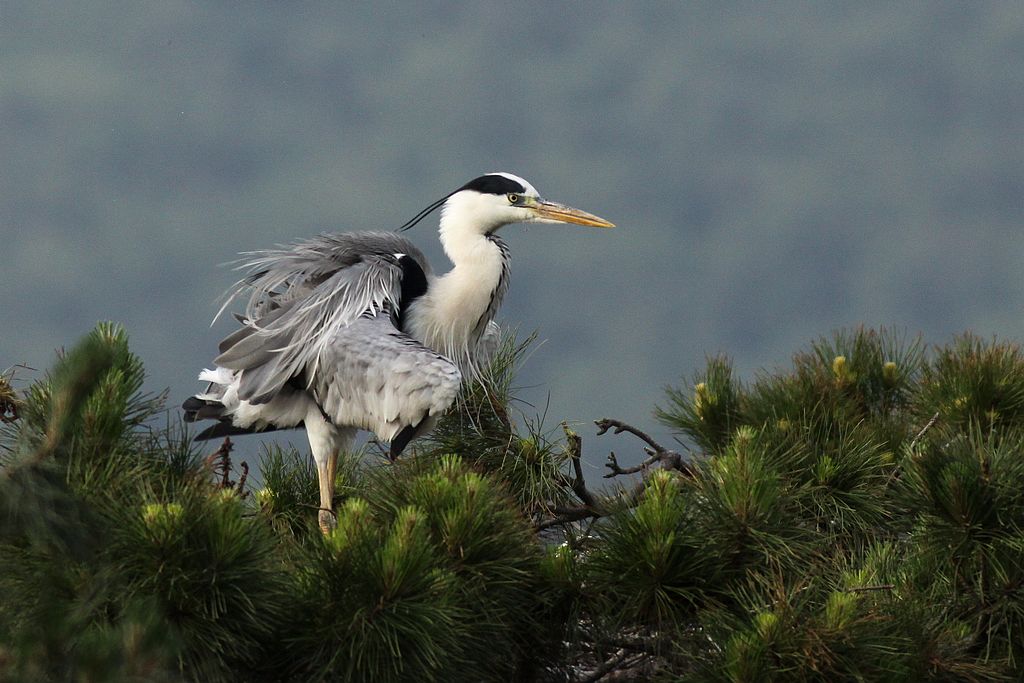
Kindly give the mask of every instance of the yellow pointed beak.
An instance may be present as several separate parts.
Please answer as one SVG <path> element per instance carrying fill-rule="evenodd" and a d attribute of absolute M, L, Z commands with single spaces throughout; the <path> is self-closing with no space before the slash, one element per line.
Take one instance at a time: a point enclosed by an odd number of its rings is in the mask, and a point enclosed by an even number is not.
<path fill-rule="evenodd" d="M 597 216 L 581 210 L 551 201 L 539 199 L 531 207 L 538 219 L 566 223 L 570 223 L 593 227 L 608 228 L 616 227 L 613 223 Z"/>

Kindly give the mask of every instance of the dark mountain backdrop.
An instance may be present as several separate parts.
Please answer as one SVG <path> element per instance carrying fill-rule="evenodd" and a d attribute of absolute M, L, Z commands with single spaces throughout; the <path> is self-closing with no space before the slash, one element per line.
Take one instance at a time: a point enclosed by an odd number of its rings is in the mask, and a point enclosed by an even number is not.
<path fill-rule="evenodd" d="M 483 171 L 510 170 L 531 180 L 543 194 L 609 218 L 620 226 L 609 232 L 557 226 L 506 229 L 514 253 L 513 286 L 500 318 L 546 339 L 521 375 L 526 397 L 555 421 L 614 416 L 648 428 L 663 386 L 704 367 L 704 355 L 727 351 L 748 379 L 759 368 L 785 365 L 792 350 L 839 326 L 892 324 L 937 344 L 968 328 L 986 336 L 1024 338 L 1024 9 L 1019 3 L 449 3 L 204 3 L 163 0 L 156 2 L 3 2 L 0 11 L 0 369 L 18 362 L 39 368 L 101 318 L 122 321 L 150 373 L 147 386 L 184 398 L 228 325 L 209 326 L 218 296 L 234 279 L 224 264 L 237 253 L 326 231 L 395 228 L 428 203 Z M 411 233 L 441 267 L 432 218 Z M 609 443 L 586 441 L 593 476 Z"/>

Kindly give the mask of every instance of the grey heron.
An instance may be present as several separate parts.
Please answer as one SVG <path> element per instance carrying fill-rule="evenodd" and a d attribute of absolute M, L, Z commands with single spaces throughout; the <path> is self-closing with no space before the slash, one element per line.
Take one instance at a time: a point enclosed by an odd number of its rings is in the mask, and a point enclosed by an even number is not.
<path fill-rule="evenodd" d="M 390 457 L 395 460 L 411 440 L 429 431 L 441 414 L 454 402 L 464 378 L 478 377 L 494 349 L 498 332 L 493 320 L 509 285 L 510 252 L 496 231 L 511 223 L 569 223 L 606 228 L 614 225 L 595 215 L 541 198 L 532 184 L 513 174 L 501 172 L 480 176 L 428 206 L 398 230 L 403 232 L 441 206 L 439 236 L 452 268 L 444 275 L 435 275 L 420 250 L 397 232 L 359 232 L 321 235 L 287 247 L 247 253 L 238 268 L 246 274 L 230 291 L 222 312 L 236 296 L 247 299 L 240 327 L 221 342 L 214 367 L 199 374 L 210 386 L 184 403 L 186 421 L 213 419 L 217 422 L 197 435 L 197 440 L 264 431 L 305 427 L 319 479 L 321 529 L 327 531 L 334 523 L 332 500 L 338 452 L 350 446 L 358 430 L 369 430 L 390 446 Z"/>

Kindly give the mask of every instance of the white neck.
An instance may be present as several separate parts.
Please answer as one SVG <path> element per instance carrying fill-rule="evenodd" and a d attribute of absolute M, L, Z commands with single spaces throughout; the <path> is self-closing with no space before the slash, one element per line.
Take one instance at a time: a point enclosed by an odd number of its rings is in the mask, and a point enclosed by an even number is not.
<path fill-rule="evenodd" d="M 439 233 L 441 242 L 446 254 L 455 266 L 477 263 L 480 259 L 479 251 L 484 243 L 491 243 L 485 235 L 500 227 L 501 223 L 495 221 L 493 206 L 487 198 L 476 193 L 460 192 L 449 198 L 442 208 Z"/>
<path fill-rule="evenodd" d="M 497 241 L 482 233 L 480 224 L 474 221 L 473 211 L 444 211 L 440 224 L 440 238 L 445 252 L 454 266 L 448 273 L 430 280 L 427 292 L 409 308 L 409 333 L 424 344 L 455 362 L 466 372 L 476 373 L 473 359 L 480 334 L 487 325 L 478 325 L 489 309 L 493 316 L 504 290 L 502 279 L 507 267 L 502 249 Z"/>

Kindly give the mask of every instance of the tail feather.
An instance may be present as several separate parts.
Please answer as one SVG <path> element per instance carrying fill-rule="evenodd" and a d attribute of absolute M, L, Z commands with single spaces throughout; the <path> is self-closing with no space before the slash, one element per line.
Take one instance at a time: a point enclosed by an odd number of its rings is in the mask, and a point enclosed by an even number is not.
<path fill-rule="evenodd" d="M 301 388 L 291 386 L 264 401 L 239 400 L 238 391 L 241 380 L 241 373 L 221 367 L 203 370 L 199 380 L 209 382 L 206 391 L 187 398 L 182 405 L 185 422 L 216 420 L 215 424 L 207 427 L 194 437 L 197 442 L 229 436 L 266 432 L 304 427 L 303 419 L 310 407 L 311 399 Z"/>
<path fill-rule="evenodd" d="M 285 427 L 283 428 L 271 425 L 260 429 L 252 427 L 242 427 L 236 426 L 231 423 L 230 418 L 222 419 L 221 420 L 200 432 L 194 437 L 193 441 L 203 441 L 230 436 L 272 432 L 282 429 L 288 429 L 301 428 L 305 426 L 301 423 L 293 427 Z"/>
<path fill-rule="evenodd" d="M 218 402 L 210 400 L 206 400 L 193 396 L 187 399 L 182 405 L 184 412 L 184 418 L 186 422 L 194 422 L 209 419 L 222 419 L 224 415 L 225 406 Z"/>

